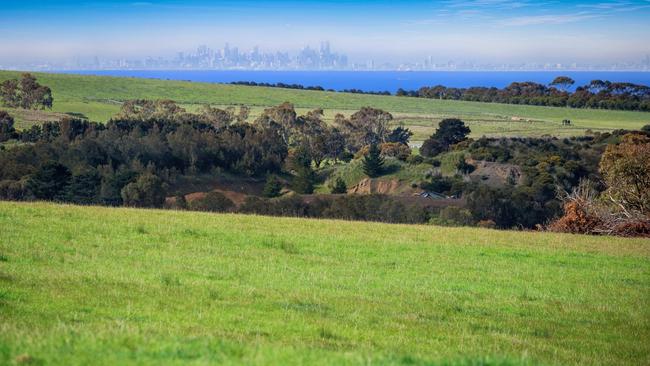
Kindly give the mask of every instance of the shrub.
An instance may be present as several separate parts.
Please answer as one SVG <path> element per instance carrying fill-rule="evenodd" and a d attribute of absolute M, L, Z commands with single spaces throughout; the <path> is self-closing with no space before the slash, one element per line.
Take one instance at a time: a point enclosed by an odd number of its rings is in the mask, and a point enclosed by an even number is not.
<path fill-rule="evenodd" d="M 391 143 L 385 143 L 381 144 L 380 148 L 381 152 L 381 156 L 386 157 L 394 157 L 402 161 L 406 161 L 411 155 L 411 150 L 407 145 L 400 143 L 395 142 Z"/>
<path fill-rule="evenodd" d="M 449 226 L 472 226 L 475 222 L 470 211 L 469 210 L 454 206 L 447 206 L 440 211 L 439 215 L 431 220 L 431 223 L 438 225 Z"/>
<path fill-rule="evenodd" d="M 202 198 L 191 201 L 189 205 L 190 209 L 200 211 L 222 212 L 226 212 L 234 210 L 235 204 L 231 200 L 221 193 L 216 191 L 209 192 Z"/>
<path fill-rule="evenodd" d="M 331 193 L 334 194 L 343 194 L 347 193 L 347 186 L 345 182 L 341 177 L 337 177 L 337 178 L 331 188 Z"/>
<path fill-rule="evenodd" d="M 406 162 L 409 164 L 416 165 L 421 164 L 424 162 L 424 158 L 420 155 L 411 155 L 407 158 Z"/>

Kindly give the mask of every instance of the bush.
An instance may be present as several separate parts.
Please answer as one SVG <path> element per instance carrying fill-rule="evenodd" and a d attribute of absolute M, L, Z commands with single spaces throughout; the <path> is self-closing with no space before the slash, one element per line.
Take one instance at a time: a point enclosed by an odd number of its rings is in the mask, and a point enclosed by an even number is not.
<path fill-rule="evenodd" d="M 402 161 L 406 161 L 411 155 L 411 149 L 406 144 L 396 143 L 385 143 L 381 144 L 380 148 L 381 152 L 381 156 L 386 157 L 394 157 Z"/>
<path fill-rule="evenodd" d="M 341 177 L 337 177 L 337 178 L 331 188 L 331 193 L 334 194 L 343 194 L 347 193 L 347 186 L 345 182 Z"/>
<path fill-rule="evenodd" d="M 461 208 L 454 206 L 447 206 L 441 210 L 438 216 L 433 218 L 431 221 L 432 224 L 447 226 L 472 226 L 475 222 L 470 211 L 466 209 Z"/>
<path fill-rule="evenodd" d="M 223 194 L 219 192 L 215 191 L 211 191 L 206 194 L 203 198 L 197 199 L 190 202 L 189 206 L 191 210 L 201 211 L 220 212 L 226 212 L 231 211 L 235 208 L 235 204 Z"/>
<path fill-rule="evenodd" d="M 420 155 L 411 155 L 407 158 L 406 162 L 409 164 L 414 165 L 422 164 L 424 162 L 424 158 Z"/>

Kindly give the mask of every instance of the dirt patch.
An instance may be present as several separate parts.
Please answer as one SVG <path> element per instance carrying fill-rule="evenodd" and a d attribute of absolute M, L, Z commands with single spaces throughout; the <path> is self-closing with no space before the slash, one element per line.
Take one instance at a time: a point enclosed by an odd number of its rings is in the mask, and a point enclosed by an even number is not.
<path fill-rule="evenodd" d="M 471 160 L 471 159 L 467 161 L 477 168 L 470 174 L 470 178 L 475 181 L 480 181 L 485 184 L 492 186 L 500 186 L 508 184 L 519 184 L 523 176 L 520 167 L 516 165 L 502 163 Z"/>
<path fill-rule="evenodd" d="M 365 178 L 355 185 L 348 189 L 348 194 L 383 194 L 392 195 L 402 193 L 407 190 L 411 187 L 401 182 L 397 179 L 386 180 Z"/>

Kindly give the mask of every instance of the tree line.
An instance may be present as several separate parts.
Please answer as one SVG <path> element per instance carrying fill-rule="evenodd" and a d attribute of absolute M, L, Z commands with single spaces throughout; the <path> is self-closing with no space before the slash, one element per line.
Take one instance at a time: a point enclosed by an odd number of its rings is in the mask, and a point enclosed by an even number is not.
<path fill-rule="evenodd" d="M 532 82 L 514 82 L 502 89 L 494 87 L 481 87 L 459 88 L 447 87 L 440 85 L 408 91 L 403 89 L 398 89 L 396 96 L 414 97 L 436 99 L 531 105 L 582 108 L 646 111 L 650 111 L 650 87 L 631 83 L 594 80 L 586 85 L 577 87 L 572 93 L 569 89 L 576 83 L 570 77 L 558 77 L 548 85 Z"/>
<path fill-rule="evenodd" d="M 271 83 L 248 81 L 237 81 L 229 83 L 233 85 L 254 86 L 290 89 L 307 90 L 320 91 L 337 92 L 336 90 L 332 89 L 326 89 L 321 86 L 304 86 L 300 84 L 288 84 L 280 82 L 276 83 Z M 391 95 L 390 91 L 365 91 L 360 89 L 353 88 L 349 89 L 344 89 L 338 92 L 346 93 L 360 94 L 381 95 Z"/>

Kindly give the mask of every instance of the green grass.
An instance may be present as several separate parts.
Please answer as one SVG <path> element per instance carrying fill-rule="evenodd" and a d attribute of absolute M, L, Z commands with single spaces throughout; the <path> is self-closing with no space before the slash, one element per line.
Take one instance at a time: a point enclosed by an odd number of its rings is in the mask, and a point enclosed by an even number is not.
<path fill-rule="evenodd" d="M 0 364 L 112 365 L 117 364 L 380 364 L 485 364 L 642 365 L 650 362 L 650 240 L 488 230 L 473 228 L 450 228 L 165 211 L 69 206 L 40 203 L 4 203 L 0 203 Z"/>
<path fill-rule="evenodd" d="M 122 101 L 136 98 L 159 99 L 172 99 L 190 108 L 198 104 L 229 105 L 243 104 L 255 107 L 253 116 L 265 107 L 289 101 L 302 110 L 313 108 L 325 108 L 328 121 L 337 113 L 350 114 L 364 106 L 371 106 L 387 110 L 394 114 L 397 121 L 405 124 L 415 132 L 414 140 L 421 141 L 433 132 L 442 118 L 459 117 L 466 121 L 472 129 L 474 136 L 488 135 L 497 136 L 539 136 L 545 134 L 560 136 L 581 135 L 588 129 L 603 131 L 622 128 L 637 129 L 650 122 L 650 113 L 529 106 L 439 100 L 312 91 L 161 80 L 36 73 L 39 82 L 52 88 L 55 101 L 53 111 L 61 113 L 75 112 L 82 113 L 95 121 L 105 121 L 117 112 Z M 0 80 L 19 77 L 18 72 L 0 71 Z M 573 127 L 561 127 L 560 122 L 567 118 L 573 121 Z"/>

